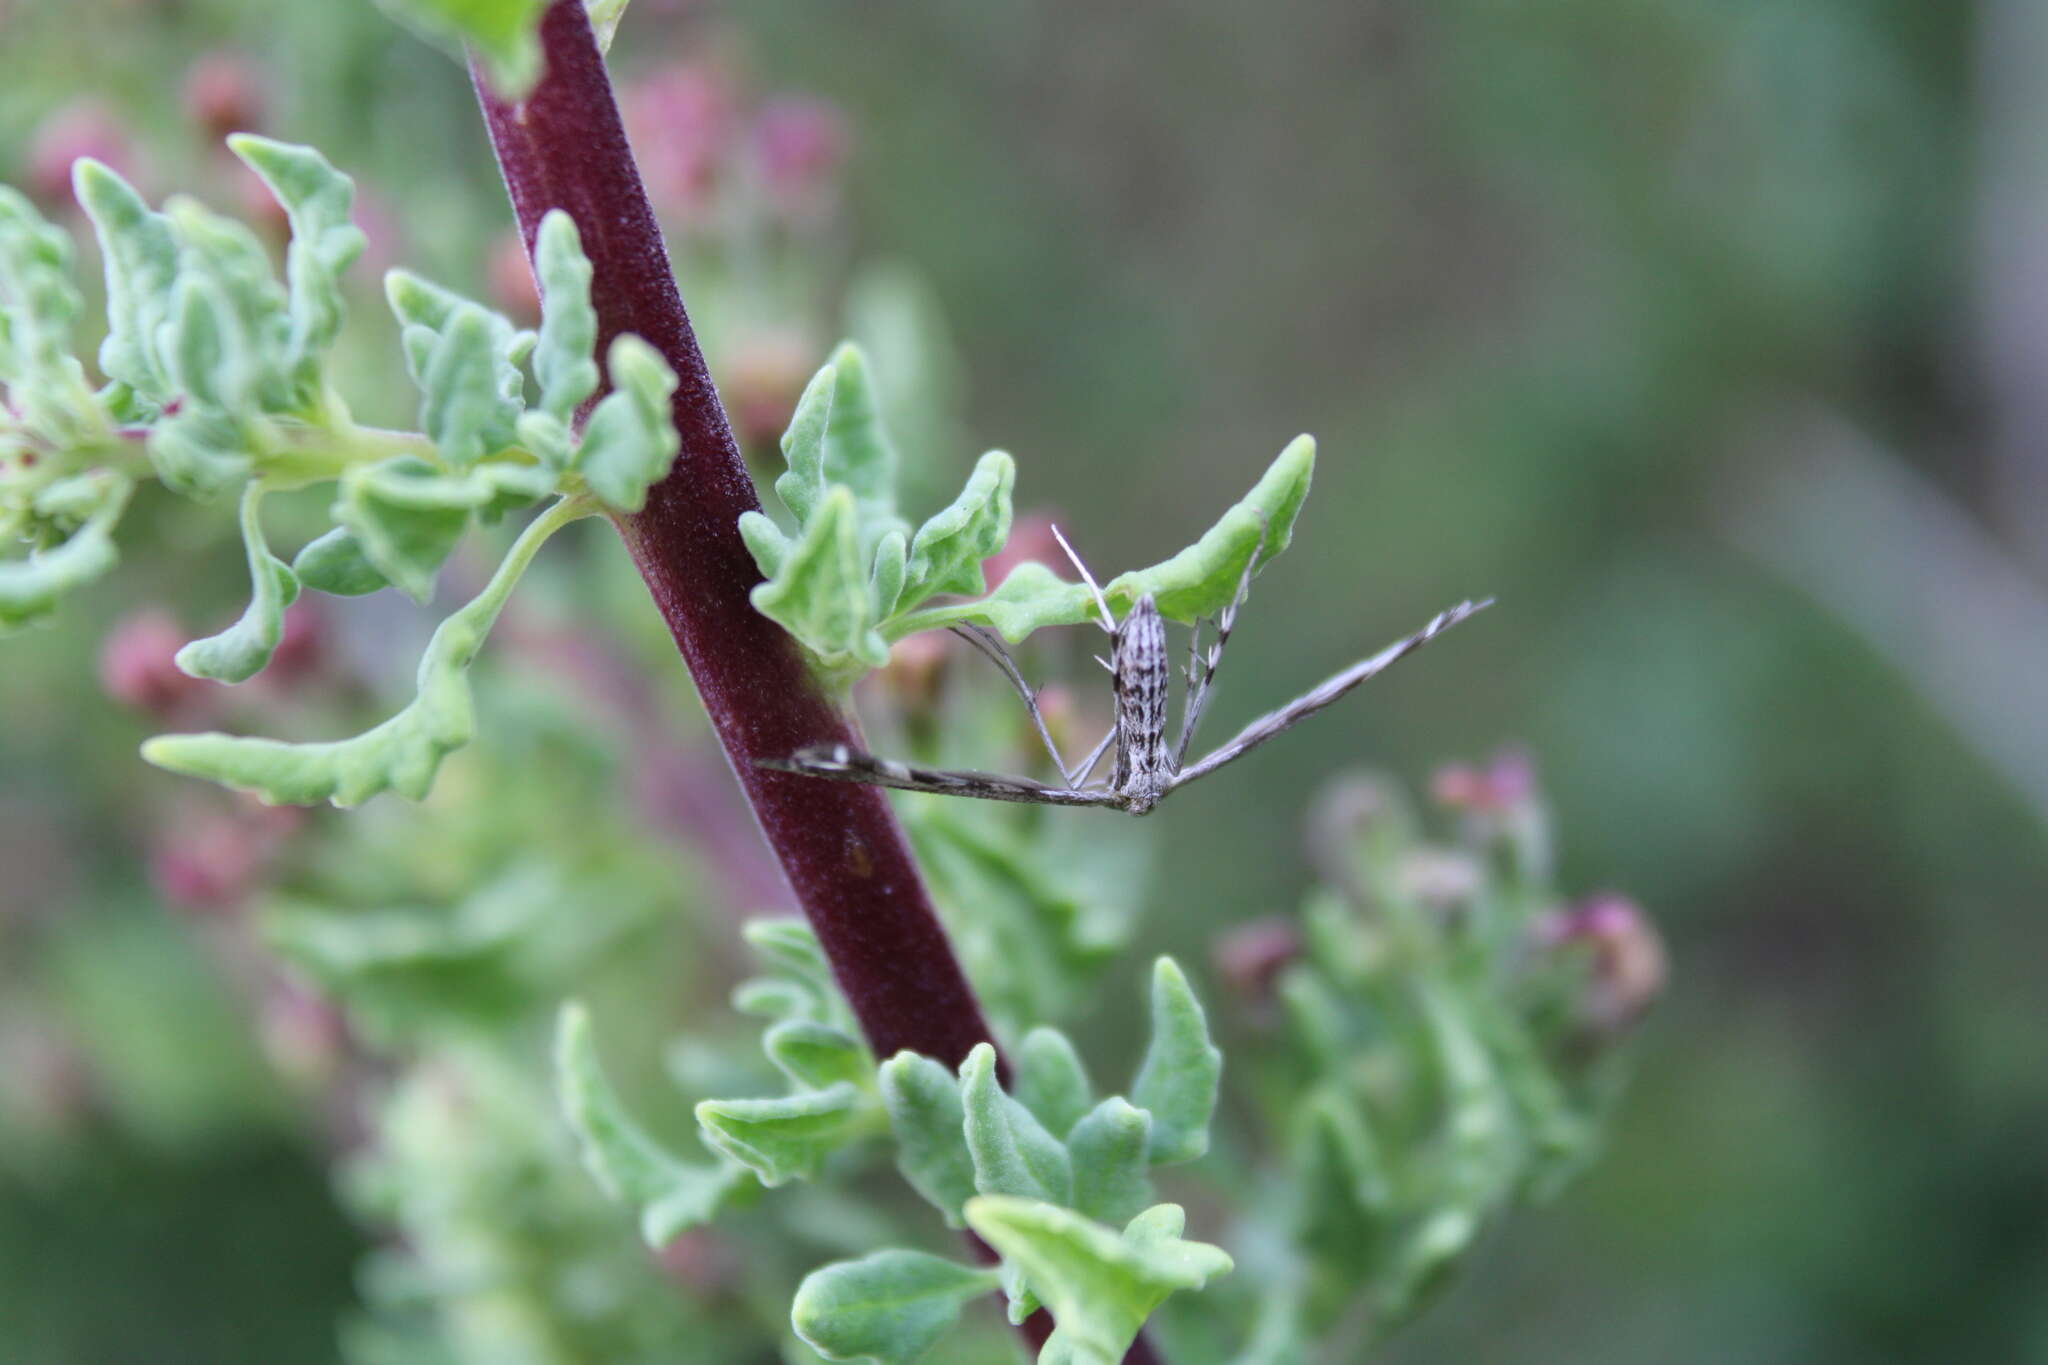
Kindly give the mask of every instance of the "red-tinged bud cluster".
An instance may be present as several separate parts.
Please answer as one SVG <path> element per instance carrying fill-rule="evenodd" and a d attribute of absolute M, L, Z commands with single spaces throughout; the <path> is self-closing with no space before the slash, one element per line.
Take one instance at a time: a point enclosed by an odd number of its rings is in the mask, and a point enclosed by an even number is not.
<path fill-rule="evenodd" d="M 650 196 L 661 213 L 689 223 L 705 218 L 726 155 L 735 140 L 739 126 L 735 97 L 723 72 L 704 64 L 677 63 L 630 86 L 622 95 L 622 114 Z"/>
<path fill-rule="evenodd" d="M 1211 955 L 1218 976 L 1234 994 L 1248 1005 L 1261 1008 L 1272 1001 L 1277 980 L 1283 970 L 1302 956 L 1303 944 L 1300 928 L 1292 918 L 1278 915 L 1258 919 L 1230 931 L 1218 939 Z"/>
<path fill-rule="evenodd" d="M 845 118 L 834 107 L 814 99 L 787 97 L 770 100 L 761 111 L 754 132 L 761 177 L 767 193 L 785 215 L 799 221 L 824 218 L 834 204 L 850 140 Z"/>
<path fill-rule="evenodd" d="M 936 705 L 950 657 L 949 636 L 936 632 L 922 632 L 906 636 L 891 647 L 889 662 L 878 674 L 880 685 L 889 691 L 907 714 L 915 716 Z"/>
<path fill-rule="evenodd" d="M 208 144 L 217 144 L 234 132 L 259 131 L 265 126 L 268 101 L 260 68 L 246 56 L 228 51 L 218 51 L 201 56 L 187 71 L 182 92 L 184 111 Z"/>
<path fill-rule="evenodd" d="M 1546 915 L 1535 928 L 1538 944 L 1553 951 L 1579 949 L 1591 952 L 1590 982 L 1584 1004 L 1587 1021 L 1602 1032 L 1618 1031 L 1635 1022 L 1662 992 L 1668 975 L 1668 960 L 1660 934 L 1634 902 L 1618 894 L 1603 894 Z"/>
<path fill-rule="evenodd" d="M 742 1267 L 728 1244 L 714 1229 L 694 1228 L 680 1233 L 656 1254 L 663 1271 L 673 1281 L 702 1295 L 712 1295 L 737 1288 L 741 1280 Z"/>
<path fill-rule="evenodd" d="M 262 1048 L 271 1065 L 285 1078 L 310 1090 L 330 1082 L 348 1055 L 350 1043 L 348 1027 L 340 1011 L 320 997 L 279 977 L 267 986 L 260 1005 L 258 1030 Z"/>
<path fill-rule="evenodd" d="M 187 718 L 205 706 L 208 684 L 184 674 L 174 663 L 175 655 L 189 638 L 167 611 L 153 607 L 137 611 L 118 622 L 102 643 L 99 662 L 100 683 L 107 695 L 125 705 L 162 720 Z"/>
<path fill-rule="evenodd" d="M 130 178 L 134 162 L 132 138 L 126 125 L 110 107 L 97 99 L 86 98 L 64 105 L 44 118 L 31 133 L 26 158 L 26 183 L 31 193 L 46 206 L 69 205 L 72 201 L 72 165 L 80 158 L 91 157 Z"/>
<path fill-rule="evenodd" d="M 192 911 L 215 913 L 232 911 L 244 904 L 260 885 L 280 845 L 297 828 L 303 813 L 291 807 L 264 807 L 251 802 L 174 822 L 152 849 L 149 858 L 150 881 L 159 896 L 169 904 Z"/>
<path fill-rule="evenodd" d="M 287 688 L 318 676 L 327 665 L 330 634 L 323 610 L 316 599 L 307 598 L 295 603 L 284 613 L 279 642 L 261 677 L 274 687 Z"/>
<path fill-rule="evenodd" d="M 1534 766 L 1527 754 L 1519 750 L 1506 750 L 1483 766 L 1449 765 L 1439 770 L 1432 781 L 1432 794 L 1436 801 L 1447 808 L 1479 814 L 1501 814 L 1526 806 L 1536 798 L 1537 786 Z"/>

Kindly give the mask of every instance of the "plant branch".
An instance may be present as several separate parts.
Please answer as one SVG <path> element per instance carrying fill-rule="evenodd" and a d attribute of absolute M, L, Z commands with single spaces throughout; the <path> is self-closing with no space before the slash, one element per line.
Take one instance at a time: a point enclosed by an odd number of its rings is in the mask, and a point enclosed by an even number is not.
<path fill-rule="evenodd" d="M 874 1052 L 883 1059 L 907 1048 L 954 1066 L 991 1034 L 930 902 L 904 837 L 880 791 L 761 769 L 754 760 L 784 757 L 808 745 L 859 742 L 851 720 L 816 686 L 794 639 L 752 607 L 748 593 L 761 577 L 736 528 L 740 513 L 759 508 L 758 500 L 679 295 L 655 217 L 640 181 L 582 0 L 555 0 L 542 21 L 545 75 L 517 104 L 500 100 L 478 75 L 480 101 L 529 253 L 542 216 L 557 207 L 572 214 L 593 267 L 591 295 L 599 322 L 598 355 L 621 333 L 635 333 L 656 347 L 679 377 L 672 408 L 682 447 L 670 474 L 652 489 L 644 511 L 614 519 L 687 665 L 724 750 Z"/>

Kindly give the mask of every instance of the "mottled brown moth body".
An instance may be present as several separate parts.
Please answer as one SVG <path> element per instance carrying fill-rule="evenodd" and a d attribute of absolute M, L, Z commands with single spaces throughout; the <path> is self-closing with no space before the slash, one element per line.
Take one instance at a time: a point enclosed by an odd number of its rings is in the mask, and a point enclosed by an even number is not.
<path fill-rule="evenodd" d="M 1174 764 L 1165 741 L 1170 669 L 1164 624 L 1151 594 L 1140 597 L 1117 630 L 1111 663 L 1116 716 L 1115 758 L 1109 787 L 1125 799 L 1123 808 L 1133 814 L 1145 814 L 1170 787 Z"/>

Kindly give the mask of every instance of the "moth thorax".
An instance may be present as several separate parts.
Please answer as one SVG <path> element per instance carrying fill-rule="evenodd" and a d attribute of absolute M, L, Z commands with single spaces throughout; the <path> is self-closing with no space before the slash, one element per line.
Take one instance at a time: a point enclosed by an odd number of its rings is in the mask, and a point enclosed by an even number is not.
<path fill-rule="evenodd" d="M 1140 597 L 1117 631 L 1112 663 L 1117 716 L 1116 757 L 1111 786 L 1119 790 L 1149 786 L 1170 776 L 1165 734 L 1170 670 L 1164 625 L 1151 594 Z"/>

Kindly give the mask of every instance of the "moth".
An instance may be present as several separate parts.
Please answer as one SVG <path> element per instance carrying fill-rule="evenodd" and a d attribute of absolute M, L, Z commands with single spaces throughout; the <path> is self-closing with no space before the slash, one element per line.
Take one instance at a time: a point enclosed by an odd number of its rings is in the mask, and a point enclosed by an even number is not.
<path fill-rule="evenodd" d="M 1110 671 L 1116 715 L 1111 729 L 1085 758 L 1070 767 L 1045 724 L 1034 692 L 997 633 L 972 624 L 951 628 L 994 662 L 1022 699 L 1063 784 L 1054 785 L 1019 776 L 920 767 L 874 756 L 843 744 L 806 748 L 783 760 L 757 759 L 758 766 L 824 779 L 862 783 L 901 790 L 1021 803 L 1113 808 L 1138 817 L 1149 813 L 1166 795 L 1225 766 L 1331 704 L 1362 683 L 1490 605 L 1493 599 L 1467 600 L 1438 614 L 1423 628 L 1342 671 L 1283 706 L 1251 722 L 1234 737 L 1191 764 L 1186 757 L 1209 698 L 1216 673 L 1264 545 L 1263 533 L 1227 606 L 1213 618 L 1213 638 L 1205 654 L 1201 647 L 1202 620 L 1193 623 L 1186 669 L 1187 691 L 1176 741 L 1167 741 L 1171 666 L 1164 621 L 1151 594 L 1142 595 L 1118 624 L 1099 586 L 1056 527 L 1055 536 L 1093 595 L 1102 628 L 1112 637 L 1111 658 L 1099 661 Z M 1113 749 L 1112 769 L 1104 782 L 1091 780 L 1105 753 Z"/>

